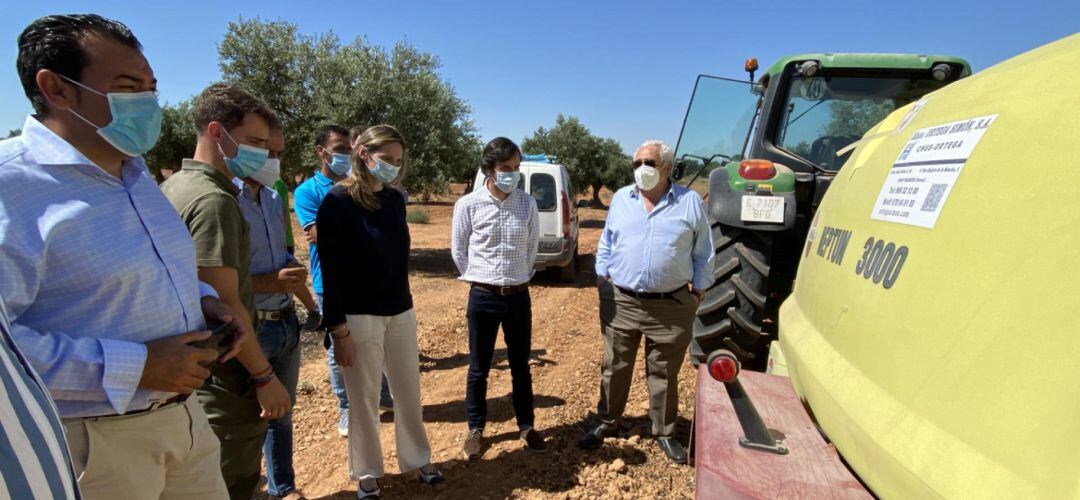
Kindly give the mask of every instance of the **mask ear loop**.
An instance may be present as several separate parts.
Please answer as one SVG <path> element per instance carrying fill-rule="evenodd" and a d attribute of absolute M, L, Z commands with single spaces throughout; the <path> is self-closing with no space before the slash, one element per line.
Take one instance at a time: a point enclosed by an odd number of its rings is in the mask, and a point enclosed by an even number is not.
<path fill-rule="evenodd" d="M 61 78 L 72 84 L 73 84 L 81 88 L 108 99 L 107 95 L 97 91 L 62 74 L 55 73 Z M 95 124 L 77 112 L 72 108 L 68 108 L 68 111 L 81 120 L 92 127 L 99 130 L 103 127 Z"/>

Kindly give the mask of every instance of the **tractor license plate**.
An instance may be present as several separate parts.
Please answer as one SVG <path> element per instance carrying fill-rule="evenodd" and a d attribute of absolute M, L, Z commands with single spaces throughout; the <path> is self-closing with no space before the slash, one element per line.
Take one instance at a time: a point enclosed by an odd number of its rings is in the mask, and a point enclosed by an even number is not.
<path fill-rule="evenodd" d="M 784 219 L 785 199 L 777 196 L 763 196 L 747 195 L 742 198 L 742 203 L 741 220 L 745 222 L 783 223 Z"/>

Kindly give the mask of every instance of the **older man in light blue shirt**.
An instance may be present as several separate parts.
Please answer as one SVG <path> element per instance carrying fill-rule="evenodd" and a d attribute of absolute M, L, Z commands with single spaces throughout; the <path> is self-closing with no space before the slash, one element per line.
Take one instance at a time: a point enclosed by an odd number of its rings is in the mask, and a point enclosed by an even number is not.
<path fill-rule="evenodd" d="M 686 461 L 686 453 L 674 435 L 678 404 L 678 374 L 691 338 L 694 315 L 703 293 L 713 282 L 713 242 L 702 198 L 694 191 L 673 184 L 669 178 L 674 163 L 670 147 L 659 141 L 647 141 L 634 153 L 635 184 L 620 189 L 613 198 L 598 246 L 595 266 L 601 303 L 600 312 L 604 347 L 600 401 L 597 410 L 602 423 L 580 439 L 579 446 L 586 449 L 598 448 L 604 437 L 615 434 L 628 397 L 635 359 L 642 335 L 646 338 L 645 347 L 652 433 L 667 456 L 678 464 Z"/>

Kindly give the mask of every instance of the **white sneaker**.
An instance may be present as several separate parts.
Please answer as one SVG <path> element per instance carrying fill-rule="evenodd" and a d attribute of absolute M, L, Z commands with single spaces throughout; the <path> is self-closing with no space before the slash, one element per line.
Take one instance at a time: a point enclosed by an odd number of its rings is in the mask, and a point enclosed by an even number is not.
<path fill-rule="evenodd" d="M 345 410 L 340 410 L 339 421 L 337 427 L 338 432 L 341 437 L 346 438 L 348 437 L 349 419 L 349 413 L 347 409 Z"/>

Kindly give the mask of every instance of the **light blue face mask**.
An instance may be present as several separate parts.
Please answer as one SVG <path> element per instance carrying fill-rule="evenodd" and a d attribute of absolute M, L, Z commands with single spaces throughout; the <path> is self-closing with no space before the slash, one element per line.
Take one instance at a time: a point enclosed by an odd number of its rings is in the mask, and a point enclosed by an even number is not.
<path fill-rule="evenodd" d="M 345 175 L 349 172 L 350 166 L 350 155 L 343 153 L 332 153 L 332 160 L 328 166 L 332 173 L 339 176 Z"/>
<path fill-rule="evenodd" d="M 371 173 L 379 180 L 384 183 L 388 184 L 394 181 L 398 177 L 401 167 L 395 166 L 376 158 L 376 163 L 374 167 L 370 168 Z"/>
<path fill-rule="evenodd" d="M 157 99 L 156 93 L 151 91 L 135 93 L 102 93 L 60 74 L 60 77 L 82 88 L 107 99 L 109 104 L 111 120 L 106 126 L 98 126 L 70 108 L 70 112 L 97 130 L 98 134 L 121 153 L 131 157 L 139 156 L 150 150 L 156 143 L 160 134 L 163 114 Z"/>
<path fill-rule="evenodd" d="M 513 172 L 496 172 L 495 174 L 494 183 L 496 187 L 505 193 L 509 194 L 512 190 L 516 188 L 520 180 L 520 172 L 515 171 Z"/>
<path fill-rule="evenodd" d="M 231 158 L 226 156 L 219 143 L 218 146 L 224 158 L 226 165 L 231 173 L 236 176 L 242 178 L 246 178 L 259 171 L 265 165 L 270 152 L 266 149 L 238 143 L 234 140 L 228 132 L 224 131 L 229 140 L 236 144 L 238 149 L 236 155 Z"/>

